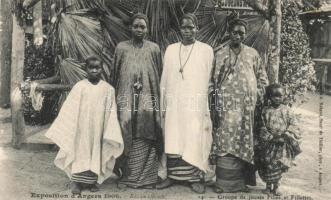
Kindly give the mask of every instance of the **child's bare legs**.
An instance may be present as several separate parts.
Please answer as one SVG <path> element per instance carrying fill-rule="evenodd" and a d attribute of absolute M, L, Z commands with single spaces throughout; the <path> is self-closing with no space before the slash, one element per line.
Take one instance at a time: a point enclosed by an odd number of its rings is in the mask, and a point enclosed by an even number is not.
<path fill-rule="evenodd" d="M 85 190 L 86 189 L 92 191 L 90 192 L 95 192 L 99 191 L 99 189 L 96 183 L 94 184 L 80 183 L 79 184 L 79 185 L 81 189 L 81 190 Z"/>
<path fill-rule="evenodd" d="M 87 189 L 91 191 L 91 192 L 95 192 L 99 191 L 99 189 L 96 184 L 97 184 L 96 182 L 98 177 L 95 173 L 89 170 L 90 171 L 85 171 L 80 173 L 76 173 L 72 175 L 72 179 L 71 188 L 73 194 L 80 194 L 82 190 Z"/>
<path fill-rule="evenodd" d="M 96 184 L 91 184 L 89 188 L 90 191 L 93 192 L 98 192 L 99 190 L 99 189 Z"/>
<path fill-rule="evenodd" d="M 276 196 L 281 196 L 282 193 L 279 190 L 279 183 L 277 182 L 273 183 L 267 183 L 266 185 L 266 189 L 262 191 L 264 192 L 262 193 L 268 194 L 272 194 Z"/>
<path fill-rule="evenodd" d="M 281 196 L 281 192 L 279 190 L 279 182 L 275 182 L 277 183 L 273 183 L 273 187 L 272 192 L 275 196 Z"/>
<path fill-rule="evenodd" d="M 266 183 L 266 189 L 262 192 L 266 194 L 271 194 L 272 190 L 272 183 Z"/>
<path fill-rule="evenodd" d="M 72 181 L 70 186 L 72 194 L 75 194 L 73 195 L 77 194 L 77 195 L 81 194 L 81 187 L 79 183 L 77 182 Z"/>

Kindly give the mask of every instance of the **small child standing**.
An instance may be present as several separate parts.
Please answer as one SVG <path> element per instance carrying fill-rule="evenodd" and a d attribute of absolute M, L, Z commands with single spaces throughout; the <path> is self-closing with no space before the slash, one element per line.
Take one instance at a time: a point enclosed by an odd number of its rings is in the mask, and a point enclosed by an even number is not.
<path fill-rule="evenodd" d="M 56 166 L 65 171 L 71 180 L 71 190 L 73 194 L 81 194 L 81 190 L 86 188 L 93 192 L 99 191 L 96 183 L 100 184 L 106 179 L 111 176 L 116 158 L 122 154 L 124 147 L 120 126 L 117 117 L 117 111 L 115 99 L 115 92 L 113 87 L 104 81 L 100 79 L 102 67 L 102 62 L 98 57 L 92 56 L 86 59 L 85 66 L 87 74 L 87 78 L 76 83 L 66 99 L 56 119 L 46 134 L 46 136 L 52 140 L 58 145 L 60 149 L 54 162 Z"/>
<path fill-rule="evenodd" d="M 293 161 L 297 155 L 301 152 L 298 140 L 300 139 L 298 127 L 296 125 L 296 118 L 289 107 L 283 104 L 284 89 L 278 84 L 272 84 L 267 87 L 266 93 L 269 103 L 269 105 L 263 108 L 262 113 L 261 120 L 259 124 L 261 126 L 259 130 L 257 163 L 259 175 L 266 184 L 266 193 L 272 193 L 278 196 L 282 194 L 278 191 L 279 186 L 279 182 L 282 176 L 282 173 L 286 172 L 293 164 Z"/>

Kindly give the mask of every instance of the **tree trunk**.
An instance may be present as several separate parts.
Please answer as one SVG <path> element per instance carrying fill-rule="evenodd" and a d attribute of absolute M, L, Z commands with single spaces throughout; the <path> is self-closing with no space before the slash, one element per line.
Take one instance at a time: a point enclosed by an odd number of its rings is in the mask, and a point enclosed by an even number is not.
<path fill-rule="evenodd" d="M 267 19 L 269 20 L 270 26 L 269 36 L 270 40 L 268 60 L 267 66 L 267 70 L 268 76 L 270 83 L 278 83 L 278 76 L 280 60 L 280 47 L 281 25 L 282 16 L 281 7 L 281 0 L 273 0 L 269 1 L 269 5 L 267 6 L 263 5 L 260 0 L 244 0 L 248 5 Z"/>
<path fill-rule="evenodd" d="M 257 12 L 263 16 L 267 19 L 269 19 L 270 15 L 268 6 L 264 5 L 261 1 L 257 0 L 244 0 L 244 2 L 248 4 L 251 7 Z"/>
<path fill-rule="evenodd" d="M 270 13 L 271 13 L 269 22 L 270 24 L 270 38 L 269 55 L 268 60 L 267 71 L 270 83 L 278 83 L 278 78 L 280 59 L 280 51 L 281 29 L 281 22 L 282 18 L 281 5 L 281 0 L 274 0 L 270 1 Z"/>
<path fill-rule="evenodd" d="M 25 35 L 23 27 L 20 26 L 18 22 L 17 18 L 14 14 L 13 17 L 13 26 L 12 43 L 12 47 L 11 68 L 11 91 L 14 91 L 15 88 L 19 87 L 21 82 L 23 81 L 23 75 L 25 47 Z"/>
<path fill-rule="evenodd" d="M 10 84 L 11 64 L 11 53 L 12 31 L 12 25 L 11 4 L 11 0 L 0 0 L 0 107 L 5 107 L 9 106 L 10 102 Z"/>
<path fill-rule="evenodd" d="M 12 125 L 12 143 L 13 147 L 19 149 L 20 147 L 25 134 L 25 123 L 23 111 L 23 99 L 21 90 L 17 87 L 11 94 L 11 105 Z"/>
<path fill-rule="evenodd" d="M 12 46 L 11 69 L 11 103 L 12 125 L 12 143 L 15 148 L 19 148 L 22 142 L 24 136 L 25 130 L 25 124 L 22 105 L 23 101 L 21 92 L 19 88 L 20 84 L 23 80 L 24 55 L 25 47 L 25 37 L 24 30 L 19 24 L 16 16 L 13 14 L 13 23 Z"/>

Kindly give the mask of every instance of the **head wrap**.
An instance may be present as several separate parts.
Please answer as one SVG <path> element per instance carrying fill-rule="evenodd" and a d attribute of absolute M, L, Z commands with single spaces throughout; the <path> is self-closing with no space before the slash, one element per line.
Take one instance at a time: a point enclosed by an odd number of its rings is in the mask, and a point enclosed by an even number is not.
<path fill-rule="evenodd" d="M 181 24 L 183 20 L 183 19 L 187 19 L 191 20 L 196 27 L 198 27 L 198 20 L 196 16 L 194 14 L 190 13 L 187 13 L 182 16 Z"/>
<path fill-rule="evenodd" d="M 135 19 L 143 19 L 146 23 L 147 27 L 148 25 L 148 19 L 146 15 L 142 13 L 138 13 L 134 14 L 131 18 L 131 25 L 132 25 Z"/>
<path fill-rule="evenodd" d="M 234 19 L 233 19 L 228 22 L 229 26 L 229 31 L 232 31 L 234 27 L 235 26 L 237 25 L 244 26 L 247 31 L 247 25 L 248 25 L 246 21 L 242 19 L 236 18 Z"/>

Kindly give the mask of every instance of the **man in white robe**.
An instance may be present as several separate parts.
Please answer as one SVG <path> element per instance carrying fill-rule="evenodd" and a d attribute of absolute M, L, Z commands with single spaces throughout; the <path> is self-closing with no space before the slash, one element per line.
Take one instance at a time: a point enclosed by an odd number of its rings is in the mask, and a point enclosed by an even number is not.
<path fill-rule="evenodd" d="M 209 45 L 195 40 L 195 36 L 197 29 L 197 21 L 195 16 L 191 14 L 185 14 L 181 22 L 181 31 L 184 41 L 169 45 L 165 52 L 163 72 L 161 80 L 161 106 L 163 114 L 163 126 L 165 145 L 165 152 L 167 155 L 167 172 L 168 178 L 163 183 L 159 184 L 158 189 L 166 188 L 176 181 L 181 181 L 190 182 L 191 189 L 198 193 L 205 193 L 205 187 L 200 183 L 208 169 L 208 160 L 212 142 L 212 134 L 211 121 L 208 109 L 208 84 L 211 72 L 213 60 L 213 50 Z"/>
<path fill-rule="evenodd" d="M 95 57 L 91 57 L 86 60 L 88 78 L 78 82 L 73 88 L 69 94 L 60 111 L 58 116 L 46 134 L 46 136 L 55 142 L 60 148 L 54 162 L 56 166 L 65 171 L 73 183 L 71 189 L 74 194 L 80 194 L 84 184 L 90 185 L 90 191 L 97 190 L 95 183 L 96 181 L 101 184 L 104 180 L 111 176 L 116 158 L 122 154 L 124 147 L 120 126 L 117 117 L 117 112 L 114 88 L 106 82 L 100 79 L 101 65 L 101 61 Z"/>

